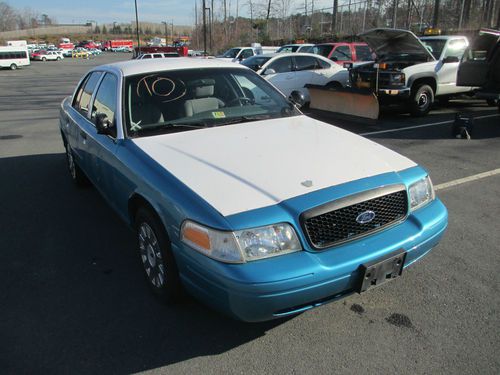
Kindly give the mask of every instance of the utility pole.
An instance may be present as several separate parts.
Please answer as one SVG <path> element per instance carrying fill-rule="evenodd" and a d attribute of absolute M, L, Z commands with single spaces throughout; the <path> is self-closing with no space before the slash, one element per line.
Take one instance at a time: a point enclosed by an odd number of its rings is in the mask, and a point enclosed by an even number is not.
<path fill-rule="evenodd" d="M 439 14 L 440 0 L 435 0 L 434 6 L 433 23 L 433 28 L 437 28 L 438 23 L 439 19 Z"/>
<path fill-rule="evenodd" d="M 135 7 L 136 25 L 136 31 L 138 48 L 137 57 L 141 52 L 140 42 L 139 31 L 138 12 L 137 5 L 137 0 L 135 0 Z"/>
<path fill-rule="evenodd" d="M 171 23 L 171 28 L 172 46 L 174 45 L 174 26 L 173 19 Z"/>
<path fill-rule="evenodd" d="M 204 54 L 206 57 L 207 53 L 207 47 L 206 22 L 206 14 L 205 12 L 206 8 L 206 4 L 205 0 L 202 0 L 203 12 L 202 17 L 203 15 L 203 36 Z"/>
<path fill-rule="evenodd" d="M 334 34 L 335 34 L 337 20 L 338 4 L 338 0 L 333 0 L 332 18 L 331 27 L 331 33 Z"/>
<path fill-rule="evenodd" d="M 395 30 L 397 21 L 397 16 L 398 0 L 394 0 L 393 13 L 393 14 L 392 26 Z"/>

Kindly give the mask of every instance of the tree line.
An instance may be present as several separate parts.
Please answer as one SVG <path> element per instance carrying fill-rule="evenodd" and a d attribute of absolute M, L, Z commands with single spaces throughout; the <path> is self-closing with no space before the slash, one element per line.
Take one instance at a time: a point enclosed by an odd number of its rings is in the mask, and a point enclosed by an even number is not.
<path fill-rule="evenodd" d="M 46 14 L 42 14 L 28 7 L 19 10 L 12 7 L 7 2 L 1 1 L 0 4 L 0 31 L 23 30 L 21 29 L 35 28 L 41 26 L 47 26 L 55 24 L 56 20 L 52 17 L 50 17 Z"/>

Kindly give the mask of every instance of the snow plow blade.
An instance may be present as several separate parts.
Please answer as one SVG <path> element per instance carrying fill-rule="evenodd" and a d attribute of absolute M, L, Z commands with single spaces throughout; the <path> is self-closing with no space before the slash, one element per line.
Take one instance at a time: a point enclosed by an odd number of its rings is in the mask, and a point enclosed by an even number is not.
<path fill-rule="evenodd" d="M 377 97 L 371 90 L 367 90 L 352 88 L 326 88 L 325 86 L 313 85 L 306 85 L 310 95 L 310 108 L 316 109 L 372 119 L 377 119 L 379 115 L 379 103 Z"/>

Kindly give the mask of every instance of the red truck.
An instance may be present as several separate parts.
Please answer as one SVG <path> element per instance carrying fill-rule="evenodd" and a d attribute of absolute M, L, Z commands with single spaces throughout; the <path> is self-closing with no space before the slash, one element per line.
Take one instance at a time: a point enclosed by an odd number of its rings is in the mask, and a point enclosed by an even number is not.
<path fill-rule="evenodd" d="M 186 46 L 180 46 L 176 47 L 172 46 L 157 47 L 153 46 L 145 46 L 140 48 L 140 53 L 138 47 L 135 47 L 134 52 L 134 58 L 138 56 L 139 54 L 150 53 L 160 52 L 161 53 L 176 52 L 180 55 L 178 56 L 184 57 L 188 55 L 188 47 Z"/>
<path fill-rule="evenodd" d="M 338 64 L 342 65 L 345 63 L 350 63 L 366 61 L 373 61 L 373 57 L 372 52 L 366 43 L 353 43 L 340 42 L 336 43 L 328 43 L 318 44 L 313 47 L 313 52 L 317 54 L 321 55 L 330 59 Z"/>
<path fill-rule="evenodd" d="M 101 48 L 107 51 L 111 50 L 115 50 L 119 48 L 128 48 L 131 52 L 133 49 L 133 41 L 131 40 L 108 40 L 103 43 Z"/>

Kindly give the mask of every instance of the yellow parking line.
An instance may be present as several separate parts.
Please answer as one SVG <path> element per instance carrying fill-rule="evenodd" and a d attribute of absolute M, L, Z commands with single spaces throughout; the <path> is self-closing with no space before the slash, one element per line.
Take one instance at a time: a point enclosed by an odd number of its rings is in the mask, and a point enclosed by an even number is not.
<path fill-rule="evenodd" d="M 489 177 L 500 174 L 500 168 L 499 168 L 492 170 L 474 175 L 454 180 L 434 186 L 435 191 L 445 189 L 450 187 L 477 180 L 484 178 Z"/>

